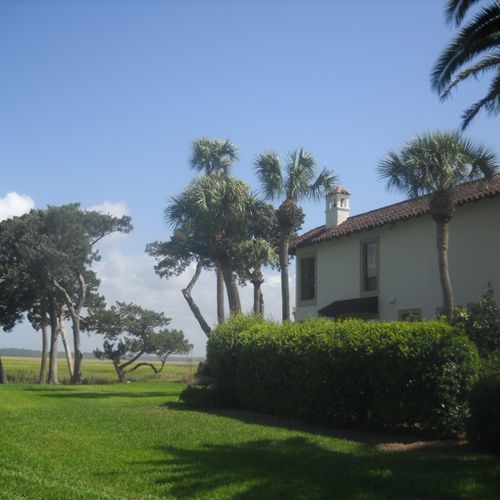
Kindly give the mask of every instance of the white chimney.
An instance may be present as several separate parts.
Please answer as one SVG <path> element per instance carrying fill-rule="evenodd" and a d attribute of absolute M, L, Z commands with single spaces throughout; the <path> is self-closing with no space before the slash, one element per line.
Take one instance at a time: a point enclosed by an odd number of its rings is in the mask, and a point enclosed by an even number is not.
<path fill-rule="evenodd" d="M 337 187 L 335 191 L 326 196 L 326 208 L 325 212 L 326 216 L 326 229 L 337 226 L 344 222 L 349 217 L 350 211 L 349 202 L 351 193 L 345 187 Z"/>

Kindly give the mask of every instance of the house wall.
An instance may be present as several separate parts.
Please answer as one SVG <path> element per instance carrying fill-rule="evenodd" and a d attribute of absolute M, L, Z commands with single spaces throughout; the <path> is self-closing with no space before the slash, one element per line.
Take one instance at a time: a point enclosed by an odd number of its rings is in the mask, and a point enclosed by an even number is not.
<path fill-rule="evenodd" d="M 436 226 L 430 215 L 428 215 L 369 230 L 297 250 L 296 319 L 300 321 L 311 315 L 317 315 L 318 310 L 335 301 L 361 297 L 361 244 L 368 239 L 379 238 L 379 316 L 381 320 L 398 320 L 400 310 L 421 308 L 422 318 L 429 319 L 435 316 L 437 308 L 442 306 L 442 297 L 438 271 L 438 260 L 436 244 Z M 468 203 L 457 208 L 450 225 L 449 267 L 456 305 L 465 305 L 479 300 L 487 285 L 491 280 L 499 304 L 500 294 L 500 197 Z M 317 292 L 315 301 L 302 304 L 299 297 L 300 277 L 299 269 L 300 258 L 306 255 L 317 255 Z"/>

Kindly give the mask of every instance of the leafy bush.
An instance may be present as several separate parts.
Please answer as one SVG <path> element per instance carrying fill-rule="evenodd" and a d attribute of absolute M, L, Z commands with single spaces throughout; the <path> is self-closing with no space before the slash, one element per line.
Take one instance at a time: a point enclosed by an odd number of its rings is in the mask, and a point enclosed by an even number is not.
<path fill-rule="evenodd" d="M 469 440 L 478 446 L 488 450 L 500 452 L 500 372 L 481 379 L 475 384 L 470 397 L 470 402 L 471 416 L 469 420 L 467 428 Z"/>
<path fill-rule="evenodd" d="M 218 392 L 246 408 L 316 422 L 340 425 L 398 426 L 419 424 L 439 434 L 447 434 L 462 428 L 468 411 L 467 396 L 478 372 L 478 352 L 472 342 L 444 322 L 410 323 L 403 322 L 385 323 L 369 323 L 353 320 L 338 322 L 317 318 L 300 323 L 274 324 L 255 317 L 237 316 L 213 330 L 207 345 L 207 361 Z"/>
<path fill-rule="evenodd" d="M 467 335 L 476 345 L 481 356 L 485 356 L 499 349 L 500 349 L 500 310 L 495 300 L 494 291 L 489 283 L 487 288 L 479 302 L 471 305 L 466 309 L 458 309 L 455 316 L 455 322 L 458 327 L 462 329 Z"/>

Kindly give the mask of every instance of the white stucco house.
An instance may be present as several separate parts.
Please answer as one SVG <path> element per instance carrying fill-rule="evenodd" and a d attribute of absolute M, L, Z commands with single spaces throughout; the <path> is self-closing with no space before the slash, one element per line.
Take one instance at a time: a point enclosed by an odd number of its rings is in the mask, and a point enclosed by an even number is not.
<path fill-rule="evenodd" d="M 309 316 L 348 317 L 383 320 L 431 319 L 442 311 L 442 294 L 439 278 L 436 239 L 436 225 L 429 214 L 429 200 L 427 196 L 401 202 L 355 216 L 350 216 L 350 193 L 344 188 L 340 188 L 326 198 L 326 224 L 304 233 L 295 241 L 292 250 L 296 257 L 296 304 L 295 317 L 299 322 Z M 474 182 L 461 185 L 456 192 L 456 210 L 450 224 L 449 265 L 455 303 L 463 306 L 479 300 L 489 281 L 495 289 L 497 300 L 500 296 L 500 175 L 488 183 Z"/>

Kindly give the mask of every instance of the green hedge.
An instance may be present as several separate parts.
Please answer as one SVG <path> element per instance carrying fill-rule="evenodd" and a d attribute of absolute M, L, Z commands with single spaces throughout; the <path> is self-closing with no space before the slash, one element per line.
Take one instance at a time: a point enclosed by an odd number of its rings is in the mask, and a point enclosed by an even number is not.
<path fill-rule="evenodd" d="M 353 320 L 338 322 L 316 318 L 300 323 L 288 323 L 281 325 L 250 316 L 236 316 L 216 328 L 210 336 L 207 347 L 207 362 L 219 396 L 244 408 L 333 425 L 380 426 L 420 425 L 441 435 L 448 434 L 462 429 L 468 412 L 467 396 L 476 377 L 478 366 L 477 350 L 471 341 L 443 322 L 402 323 L 370 323 Z"/>
<path fill-rule="evenodd" d="M 471 415 L 467 428 L 469 440 L 481 448 L 493 451 L 500 452 L 500 374 L 497 373 L 483 378 L 476 383 L 472 391 L 470 399 Z"/>

